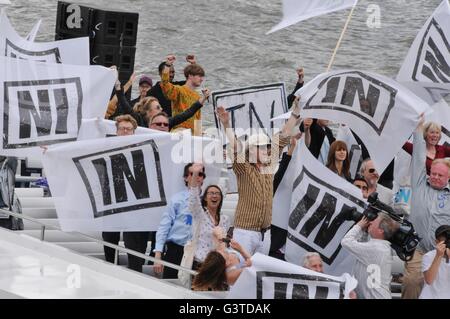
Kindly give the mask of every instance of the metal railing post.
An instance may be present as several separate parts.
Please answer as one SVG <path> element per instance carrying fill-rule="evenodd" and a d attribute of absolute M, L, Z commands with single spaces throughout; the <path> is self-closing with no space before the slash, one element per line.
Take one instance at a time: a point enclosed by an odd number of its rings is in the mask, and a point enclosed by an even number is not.
<path fill-rule="evenodd" d="M 119 253 L 118 249 L 115 249 L 115 253 L 114 262 L 115 265 L 118 265 L 118 261 Z"/>
<path fill-rule="evenodd" d="M 40 240 L 43 241 L 44 241 L 45 235 L 45 230 L 46 226 L 45 225 L 41 225 L 41 233 Z"/>

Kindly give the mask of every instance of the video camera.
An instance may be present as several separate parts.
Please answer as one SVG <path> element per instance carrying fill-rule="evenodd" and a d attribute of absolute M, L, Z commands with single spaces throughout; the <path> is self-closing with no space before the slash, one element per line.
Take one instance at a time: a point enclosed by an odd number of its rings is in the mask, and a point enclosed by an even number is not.
<path fill-rule="evenodd" d="M 412 259 L 415 250 L 420 240 L 419 236 L 416 233 L 412 224 L 408 220 L 404 219 L 404 216 L 395 212 L 393 208 L 386 204 L 378 200 L 378 193 L 374 192 L 368 197 L 369 206 L 365 209 L 363 213 L 358 212 L 355 207 L 348 211 L 347 220 L 352 220 L 356 222 L 360 221 L 364 215 L 370 222 L 376 219 L 379 212 L 383 212 L 400 224 L 399 228 L 389 240 L 393 249 L 394 249 L 401 260 L 408 261 Z M 448 239 L 447 244 L 450 244 Z"/>

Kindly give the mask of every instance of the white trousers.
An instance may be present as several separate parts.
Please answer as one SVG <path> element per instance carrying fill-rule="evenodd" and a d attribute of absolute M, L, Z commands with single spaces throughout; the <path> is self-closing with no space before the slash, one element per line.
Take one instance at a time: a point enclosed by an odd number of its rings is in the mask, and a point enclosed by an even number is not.
<path fill-rule="evenodd" d="M 233 239 L 239 243 L 251 256 L 258 252 L 265 255 L 268 255 L 270 248 L 270 240 L 271 236 L 270 233 L 270 229 L 265 232 L 263 241 L 262 232 L 241 229 L 239 228 L 234 228 L 233 235 Z"/>

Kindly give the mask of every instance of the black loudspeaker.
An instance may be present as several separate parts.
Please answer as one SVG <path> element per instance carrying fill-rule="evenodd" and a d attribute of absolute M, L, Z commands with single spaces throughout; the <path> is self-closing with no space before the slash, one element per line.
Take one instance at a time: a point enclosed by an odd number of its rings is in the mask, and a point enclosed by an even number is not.
<path fill-rule="evenodd" d="M 136 47 L 121 47 L 112 45 L 104 44 L 95 44 L 91 49 L 91 64 L 103 65 L 104 66 L 109 67 L 113 65 L 117 66 L 120 72 L 133 72 L 134 67 Z"/>
<path fill-rule="evenodd" d="M 108 67 L 114 65 L 118 66 L 119 76 L 121 80 L 127 75 L 126 82 L 133 72 L 134 68 L 139 14 L 135 13 L 116 11 L 111 11 L 89 6 L 70 3 L 62 1 L 58 1 L 57 10 L 56 33 L 55 39 L 58 40 L 89 36 L 90 40 L 90 64 L 102 65 Z"/>
<path fill-rule="evenodd" d="M 128 46 L 136 46 L 139 14 L 119 11 L 110 11 L 93 7 L 58 1 L 57 9 L 56 36 L 57 39 L 64 39 L 85 36 L 89 36 L 91 40 L 97 44 L 104 44 Z"/>

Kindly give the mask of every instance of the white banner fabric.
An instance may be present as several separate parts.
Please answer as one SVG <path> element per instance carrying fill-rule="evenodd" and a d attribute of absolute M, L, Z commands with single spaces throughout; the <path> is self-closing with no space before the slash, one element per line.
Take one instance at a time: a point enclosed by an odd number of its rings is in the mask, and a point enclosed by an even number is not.
<path fill-rule="evenodd" d="M 228 299 L 348 299 L 350 291 L 355 290 L 358 281 L 347 273 L 345 273 L 338 277 L 332 276 L 317 272 L 258 253 L 252 257 L 252 266 L 244 269 L 235 284 L 231 288 L 227 296 Z"/>
<path fill-rule="evenodd" d="M 334 173 L 312 156 L 302 139 L 299 143 L 282 181 L 276 192 L 273 203 L 273 224 L 288 231 L 285 257 L 287 261 L 298 265 L 307 251 L 315 251 L 320 254 L 324 262 L 324 272 L 335 275 L 352 268 L 354 260 L 346 251 L 341 249 L 340 241 L 354 223 L 349 217 L 350 211 L 354 208 L 357 212 L 362 213 L 366 204 L 359 189 Z M 286 209 L 284 201 L 288 201 L 291 205 Z"/>
<path fill-rule="evenodd" d="M 302 107 L 301 114 L 303 118 L 321 118 L 348 125 L 359 137 L 366 146 L 371 158 L 374 162 L 377 171 L 382 173 L 417 126 L 420 114 L 433 112 L 427 103 L 399 83 L 387 77 L 369 72 L 353 70 L 343 70 L 321 74 L 295 93 L 301 96 L 301 103 Z"/>
<path fill-rule="evenodd" d="M 27 35 L 26 40 L 29 41 L 34 42 L 40 27 L 41 23 L 42 23 L 42 19 L 40 19 L 33 27 L 29 34 Z"/>
<path fill-rule="evenodd" d="M 185 164 L 195 160 L 200 161 L 202 156 L 211 157 L 206 154 L 212 150 L 203 146 L 213 144 L 221 151 L 221 144 L 217 141 L 199 138 L 193 139 L 186 136 L 180 141 L 180 135 L 159 132 L 151 134 L 142 134 L 127 136 L 120 136 L 61 144 L 50 147 L 43 157 L 43 166 L 45 170 L 61 227 L 65 231 L 156 231 L 161 217 L 172 195 L 184 189 L 183 171 Z M 203 185 L 216 184 L 220 175 L 221 166 L 204 159 L 207 177 Z M 204 148 L 197 153 L 189 151 L 199 146 Z M 199 158 L 195 158 L 195 154 L 200 154 Z"/>
<path fill-rule="evenodd" d="M 115 74 L 113 70 L 100 66 L 82 66 L 48 63 L 40 63 L 14 58 L 0 57 L 0 111 L 5 118 L 0 123 L 0 129 L 3 135 L 0 151 L 1 155 L 25 157 L 41 146 L 76 140 L 83 119 L 90 118 L 103 117 L 115 79 Z"/>
<path fill-rule="evenodd" d="M 357 0 L 283 0 L 282 6 L 283 12 L 283 17 L 282 21 L 265 34 L 268 34 L 277 31 L 304 20 L 314 17 L 349 8 L 357 4 Z"/>
<path fill-rule="evenodd" d="M 3 12 L 0 16 L 0 51 L 2 56 L 36 61 L 40 62 L 59 63 L 79 65 L 89 65 L 90 54 L 89 47 L 89 37 L 84 37 L 64 40 L 44 43 L 32 42 L 20 36 L 11 25 L 6 15 Z"/>
<path fill-rule="evenodd" d="M 415 93 L 422 97 L 428 95 L 432 96 L 437 92 L 438 94 L 450 92 L 450 5 L 448 0 L 444 0 L 429 18 L 419 32 L 410 48 L 402 66 L 397 76 L 397 81 L 402 82 L 414 82 L 428 91 L 424 93 L 419 91 L 414 90 Z"/>

